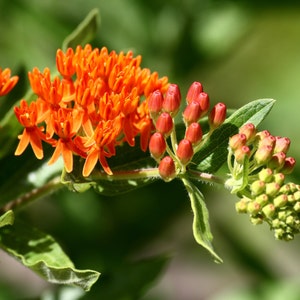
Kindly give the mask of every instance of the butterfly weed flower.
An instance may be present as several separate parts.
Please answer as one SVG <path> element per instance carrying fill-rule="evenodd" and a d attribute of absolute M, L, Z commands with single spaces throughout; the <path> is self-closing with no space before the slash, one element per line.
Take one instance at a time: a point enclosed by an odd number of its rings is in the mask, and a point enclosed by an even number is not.
<path fill-rule="evenodd" d="M 35 67 L 28 75 L 31 87 L 37 98 L 30 104 L 23 99 L 19 107 L 15 107 L 15 114 L 20 123 L 24 128 L 23 134 L 19 135 L 20 141 L 15 154 L 20 156 L 30 143 L 37 158 L 43 158 L 42 141 L 51 144 L 55 149 L 49 163 L 55 162 L 60 155 L 62 155 L 67 173 L 73 169 L 73 155 L 78 155 L 84 159 L 83 176 L 89 176 L 99 161 L 106 174 L 113 174 L 106 159 L 115 155 L 117 146 L 127 143 L 131 146 L 135 146 L 135 138 L 140 135 L 140 146 L 143 151 L 147 149 L 150 136 L 154 127 L 148 108 L 148 100 L 154 91 L 159 90 L 163 95 L 169 89 L 168 77 L 159 78 L 158 73 L 141 67 L 141 56 L 134 56 L 131 51 L 117 53 L 113 51 L 109 52 L 107 48 L 93 48 L 89 44 L 84 47 L 79 46 L 74 50 L 70 48 L 64 52 L 59 49 L 56 55 L 56 64 L 59 75 L 52 78 L 49 68 L 45 68 L 43 72 Z"/>
<path fill-rule="evenodd" d="M 18 80 L 18 76 L 11 76 L 11 70 L 8 68 L 7 68 L 3 70 L 0 67 L 0 96 L 3 96 L 9 93 L 14 87 L 17 84 Z"/>

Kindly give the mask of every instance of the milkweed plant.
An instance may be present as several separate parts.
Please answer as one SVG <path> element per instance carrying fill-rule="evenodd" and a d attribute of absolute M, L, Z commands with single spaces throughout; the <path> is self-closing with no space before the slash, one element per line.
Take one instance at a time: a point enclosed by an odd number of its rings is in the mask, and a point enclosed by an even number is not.
<path fill-rule="evenodd" d="M 290 138 L 272 135 L 268 130 L 259 131 L 257 127 L 270 111 L 275 101 L 271 99 L 256 100 L 234 111 L 228 110 L 225 103 L 213 103 L 200 82 L 192 81 L 186 94 L 182 95 L 178 84 L 169 82 L 168 78 L 141 66 L 141 56 L 135 56 L 132 51 L 118 53 L 105 47 L 97 48 L 87 43 L 86 39 L 92 35 L 97 14 L 94 10 L 65 41 L 62 48 L 56 51 L 56 70 L 35 68 L 27 74 L 31 89 L 22 99 L 17 101 L 1 120 L 0 126 L 2 140 L 1 159 L 13 152 L 16 157 L 24 154 L 30 147 L 40 166 L 46 161 L 50 166 L 60 160 L 64 163 L 58 174 L 34 189 L 24 192 L 2 204 L 0 220 L 0 247 L 29 268 L 51 283 L 76 285 L 88 292 L 100 275 L 96 270 L 77 270 L 54 238 L 15 219 L 15 212 L 24 205 L 62 188 L 77 192 L 83 192 L 92 187 L 98 193 L 109 194 L 110 188 L 122 192 L 148 184 L 155 180 L 162 180 L 167 183 L 176 180 L 184 185 L 189 198 L 193 214 L 193 224 L 192 229 L 195 241 L 207 250 L 216 262 L 221 263 L 221 259 L 212 246 L 213 237 L 209 225 L 209 215 L 203 195 L 198 187 L 197 182 L 208 182 L 222 185 L 228 192 L 236 195 L 235 209 L 238 213 L 247 214 L 252 225 L 267 223 L 277 240 L 291 241 L 300 229 L 300 185 L 288 181 L 286 176 L 292 173 L 296 163 L 294 158 L 289 156 Z M 10 68 L 0 69 L 0 97 L 8 94 L 18 83 L 18 76 L 12 76 Z M 223 165 L 227 165 L 226 177 L 220 177 L 215 174 Z"/>

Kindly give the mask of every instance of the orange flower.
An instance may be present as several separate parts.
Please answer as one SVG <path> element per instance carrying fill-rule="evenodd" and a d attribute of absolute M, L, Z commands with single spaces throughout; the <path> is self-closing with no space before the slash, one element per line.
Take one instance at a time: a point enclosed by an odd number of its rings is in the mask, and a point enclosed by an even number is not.
<path fill-rule="evenodd" d="M 113 174 L 106 159 L 116 154 L 115 147 L 127 142 L 130 146 L 134 146 L 136 136 L 141 135 L 140 147 L 144 152 L 147 148 L 148 142 L 153 125 L 149 114 L 147 102 L 151 94 L 156 90 L 165 93 L 169 85 L 167 77 L 159 78 L 157 73 L 140 67 L 141 56 L 134 57 L 131 51 L 124 53 L 108 52 L 107 48 L 93 49 L 90 44 L 83 47 L 79 46 L 74 50 L 68 49 L 65 53 L 59 49 L 56 56 L 56 64 L 60 75 L 51 80 L 50 72 L 47 67 L 42 74 L 36 67 L 29 74 L 29 78 L 32 89 L 38 97 L 36 101 L 40 109 L 35 111 L 37 121 L 33 120 L 35 131 L 31 141 L 38 136 L 36 129 L 42 125 L 46 128 L 38 131 L 44 135 L 39 139 L 51 144 L 56 148 L 49 163 L 54 163 L 61 154 L 63 158 L 67 172 L 73 171 L 73 154 L 78 155 L 86 159 L 83 170 L 83 176 L 89 176 L 99 161 L 107 174 Z M 28 128 L 20 117 L 23 113 L 15 109 L 16 116 L 28 132 Z M 21 145 L 16 153 L 21 154 L 28 144 L 20 141 Z M 34 147 L 35 155 L 38 147 Z"/>
<path fill-rule="evenodd" d="M 8 68 L 7 68 L 3 70 L 0 67 L 0 96 L 4 96 L 5 95 L 11 91 L 18 81 L 18 76 L 12 76 L 11 78 L 11 70 Z"/>

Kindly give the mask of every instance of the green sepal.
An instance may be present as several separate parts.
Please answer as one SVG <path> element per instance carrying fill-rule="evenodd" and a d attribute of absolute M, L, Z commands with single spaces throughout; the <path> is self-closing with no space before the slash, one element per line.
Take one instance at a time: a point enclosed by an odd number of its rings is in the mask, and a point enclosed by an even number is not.
<path fill-rule="evenodd" d="M 90 12 L 85 18 L 76 28 L 71 34 L 67 36 L 63 42 L 62 47 L 63 52 L 64 51 L 68 49 L 69 47 L 74 49 L 79 45 L 83 46 L 87 43 L 91 41 L 94 37 L 98 29 L 100 22 L 100 18 L 99 11 L 98 9 L 94 9 L 90 11 Z"/>
<path fill-rule="evenodd" d="M 24 265 L 36 273 L 50 283 L 72 285 L 77 286 L 88 292 L 92 286 L 98 279 L 100 275 L 97 271 L 89 270 L 80 270 L 76 269 L 71 261 L 58 244 L 52 237 L 25 223 L 16 220 L 12 226 L 6 226 L 0 229 L 0 247 L 9 254 L 18 260 Z M 7 212 L 4 216 L 11 219 L 11 213 Z"/>
<path fill-rule="evenodd" d="M 190 165 L 191 169 L 195 167 L 199 171 L 212 173 L 216 172 L 223 164 L 226 160 L 228 151 L 228 145 L 229 137 L 237 133 L 240 127 L 247 123 L 253 123 L 256 127 L 261 123 L 273 107 L 275 100 L 271 99 L 260 99 L 251 102 L 243 106 L 237 110 L 228 118 L 225 121 L 219 128 L 215 129 L 211 135 L 198 152 L 194 155 L 192 163 Z"/>
<path fill-rule="evenodd" d="M 203 194 L 200 191 L 194 184 L 185 178 L 182 178 L 183 183 L 188 193 L 191 203 L 192 210 L 194 215 L 193 224 L 193 234 L 195 239 L 197 243 L 206 249 L 212 255 L 215 262 L 220 263 L 224 262 L 221 259 L 214 250 L 212 245 L 213 237 L 210 229 L 209 220 L 209 213 L 205 203 Z"/>

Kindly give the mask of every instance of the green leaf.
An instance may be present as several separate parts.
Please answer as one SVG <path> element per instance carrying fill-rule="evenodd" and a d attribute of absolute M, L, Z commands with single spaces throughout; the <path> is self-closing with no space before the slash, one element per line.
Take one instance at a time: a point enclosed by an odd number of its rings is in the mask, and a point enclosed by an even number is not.
<path fill-rule="evenodd" d="M 73 285 L 80 287 L 85 291 L 89 291 L 91 287 L 97 280 L 100 274 L 98 272 L 91 270 L 79 270 L 75 269 L 73 264 L 66 254 L 63 251 L 59 245 L 51 236 L 44 233 L 39 230 L 17 220 L 13 226 L 7 226 L 0 229 L 0 247 L 17 259 L 20 260 L 23 265 L 35 272 L 50 283 Z"/>
<path fill-rule="evenodd" d="M 12 210 L 10 210 L 8 211 L 2 215 L 0 217 L 0 228 L 8 225 L 13 225 L 14 221 L 14 214 Z"/>
<path fill-rule="evenodd" d="M 247 123 L 253 123 L 256 127 L 261 123 L 273 107 L 275 100 L 271 99 L 261 99 L 250 102 L 233 113 L 230 117 L 226 119 L 224 123 L 212 133 L 208 140 L 204 143 L 200 150 L 194 155 L 193 162 L 196 166 L 196 169 L 203 172 L 209 172 L 214 173 L 221 167 L 226 160 L 229 137 L 237 133 L 240 127 Z M 193 164 L 190 165 L 193 169 Z"/>
<path fill-rule="evenodd" d="M 98 29 L 100 21 L 99 10 L 97 9 L 93 9 L 86 17 L 76 28 L 70 35 L 66 37 L 63 43 L 62 47 L 63 51 L 70 47 L 74 49 L 75 48 L 79 45 L 84 45 L 89 42 L 93 39 Z"/>
<path fill-rule="evenodd" d="M 192 210 L 194 215 L 193 226 L 193 231 L 194 237 L 198 244 L 199 244 L 211 253 L 216 263 L 223 263 L 222 259 L 217 255 L 213 248 L 212 243 L 213 237 L 210 229 L 209 220 L 209 214 L 202 194 L 198 188 L 194 184 L 188 180 L 184 178 L 182 178 L 183 183 L 187 190 L 191 203 Z"/>
<path fill-rule="evenodd" d="M 157 173 L 156 176 L 147 175 L 146 171 L 155 167 L 156 163 L 149 153 L 150 152 L 144 152 L 138 147 L 132 147 L 126 144 L 116 148 L 117 154 L 113 157 L 107 160 L 114 174 L 116 174 L 120 171 L 118 175 L 109 175 L 105 174 L 99 164 L 88 178 L 82 177 L 83 160 L 79 158 L 74 157 L 74 170 L 70 173 L 64 172 L 62 175 L 62 183 L 67 185 L 69 189 L 78 192 L 83 192 L 92 187 L 99 193 L 103 195 L 112 196 L 123 194 L 152 183 L 155 179 L 159 178 Z M 141 175 L 136 173 L 140 170 L 141 170 Z M 138 144 L 139 140 L 137 139 L 136 143 Z M 145 170 L 144 175 L 143 170 Z"/>

